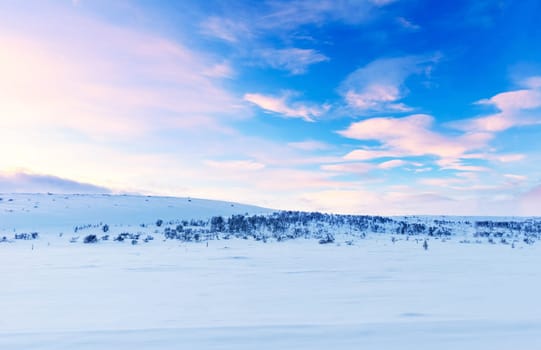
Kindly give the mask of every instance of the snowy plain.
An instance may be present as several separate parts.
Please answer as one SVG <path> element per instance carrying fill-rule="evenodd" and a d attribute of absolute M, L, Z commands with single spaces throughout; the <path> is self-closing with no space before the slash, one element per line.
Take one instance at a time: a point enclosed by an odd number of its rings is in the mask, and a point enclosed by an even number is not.
<path fill-rule="evenodd" d="M 126 196 L 3 195 L 0 204 L 0 237 L 32 229 L 40 232 L 36 240 L 11 240 L 0 244 L 0 349 L 329 349 L 541 349 L 541 249 L 538 244 L 517 244 L 515 248 L 505 244 L 463 244 L 464 236 L 429 240 L 429 250 L 422 249 L 423 238 L 392 239 L 390 234 L 368 234 L 363 238 L 337 234 L 333 244 L 319 244 L 315 238 L 265 242 L 237 238 L 194 242 L 161 239 L 155 226 L 142 228 L 140 224 L 161 218 L 165 220 L 199 218 L 240 213 L 269 213 L 266 209 L 222 202 L 168 198 Z M 94 244 L 70 243 L 74 226 L 99 222 L 111 224 L 111 233 L 137 227 L 154 234 L 157 239 L 144 243 L 101 241 Z"/>

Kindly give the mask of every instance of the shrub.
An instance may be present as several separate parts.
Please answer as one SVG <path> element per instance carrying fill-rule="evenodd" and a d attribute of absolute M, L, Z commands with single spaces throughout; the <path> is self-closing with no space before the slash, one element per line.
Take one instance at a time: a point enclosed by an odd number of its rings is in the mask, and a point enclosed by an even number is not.
<path fill-rule="evenodd" d="M 333 243 L 335 240 L 333 235 L 331 234 L 327 234 L 326 238 L 320 240 L 319 243 L 320 244 L 326 244 Z"/>
<path fill-rule="evenodd" d="M 20 240 L 33 240 L 38 238 L 39 236 L 40 235 L 36 232 L 31 232 L 33 233 L 25 233 L 15 234 L 15 239 Z"/>
<path fill-rule="evenodd" d="M 88 235 L 85 237 L 83 242 L 86 244 L 90 244 L 97 243 L 98 241 L 98 239 L 96 235 L 94 234 L 90 234 L 92 235 Z"/>

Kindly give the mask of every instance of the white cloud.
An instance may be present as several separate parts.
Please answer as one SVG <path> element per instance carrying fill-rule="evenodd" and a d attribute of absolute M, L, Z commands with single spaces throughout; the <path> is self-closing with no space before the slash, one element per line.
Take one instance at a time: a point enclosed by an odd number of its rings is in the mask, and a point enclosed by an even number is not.
<path fill-rule="evenodd" d="M 532 89 L 541 89 L 541 76 L 532 76 L 527 78 L 521 83 L 526 87 Z"/>
<path fill-rule="evenodd" d="M 382 156 L 392 156 L 393 154 L 414 156 L 430 154 L 439 156 L 443 158 L 454 157 L 458 157 L 469 151 L 485 146 L 488 136 L 481 134 L 475 134 L 467 135 L 457 138 L 451 138 L 430 130 L 434 119 L 431 116 L 423 114 L 417 114 L 401 118 L 373 118 L 353 123 L 345 130 L 337 132 L 341 135 L 350 138 L 360 140 L 377 140 L 382 143 L 383 149 L 373 151 L 374 158 L 378 158 Z M 371 150 L 363 150 L 368 155 Z"/>
<path fill-rule="evenodd" d="M 503 163 L 514 162 L 522 160 L 525 158 L 525 155 L 521 154 L 502 154 L 504 155 L 499 155 L 495 157 L 495 161 L 496 160 Z"/>
<path fill-rule="evenodd" d="M 500 93 L 487 100 L 482 100 L 477 103 L 493 105 L 502 111 L 512 111 L 516 110 L 537 108 L 541 106 L 541 91 L 534 89 L 527 89 L 523 90 L 518 90 Z"/>
<path fill-rule="evenodd" d="M 307 151 L 315 151 L 326 150 L 332 147 L 328 144 L 323 142 L 311 140 L 305 140 L 307 141 L 293 142 L 288 143 L 289 146 L 293 148 L 302 150 Z"/>
<path fill-rule="evenodd" d="M 14 172 L 0 172 L 0 193 L 15 193 L 19 192 L 26 193 L 42 193 L 46 192 L 61 193 L 89 193 L 94 194 L 98 193 L 102 194 L 112 192 L 108 189 L 103 187 L 71 180 L 51 175 L 37 174 L 21 171 Z"/>
<path fill-rule="evenodd" d="M 418 181 L 421 184 L 429 186 L 438 187 L 450 187 L 464 184 L 469 182 L 469 180 L 468 179 L 458 178 L 425 178 Z"/>
<path fill-rule="evenodd" d="M 398 0 L 370 0 L 371 2 L 377 6 L 385 6 L 397 1 Z"/>
<path fill-rule="evenodd" d="M 392 58 L 379 59 L 374 61 L 363 67 L 358 69 L 349 75 L 340 86 L 339 90 L 344 97 L 348 105 L 355 110 L 363 112 L 372 111 L 380 112 L 385 111 L 393 111 L 404 112 L 412 109 L 399 101 L 407 95 L 407 90 L 405 86 L 406 79 L 411 75 L 427 73 L 439 58 L 436 54 L 431 56 L 411 56 Z"/>
<path fill-rule="evenodd" d="M 379 164 L 378 167 L 382 169 L 390 169 L 403 166 L 409 163 L 405 161 L 398 159 L 393 159 Z"/>
<path fill-rule="evenodd" d="M 527 180 L 528 178 L 527 176 L 515 174 L 504 174 L 504 177 L 509 180 L 515 182 L 523 182 Z"/>
<path fill-rule="evenodd" d="M 4 48 L 0 54 L 0 109 L 0 114 L 11 117 L 0 119 L 0 125 L 7 127 L 40 127 L 65 128 L 99 137 L 110 134 L 131 136 L 151 132 L 163 127 L 171 129 L 206 127 L 219 128 L 224 120 L 232 120 L 247 116 L 247 112 L 241 110 L 237 98 L 221 87 L 218 79 L 209 76 L 209 72 L 226 74 L 228 69 L 221 68 L 209 57 L 191 50 L 180 43 L 150 32 L 144 32 L 131 28 L 113 25 L 73 14 L 58 11 L 45 19 L 19 31 L 1 30 L 9 24 L 0 23 L 0 44 Z M 66 26 L 70 28 L 69 35 L 64 34 Z M 98 40 L 88 40 L 84 38 L 101 38 Z"/>
<path fill-rule="evenodd" d="M 466 165 L 460 160 L 456 158 L 444 158 L 436 161 L 436 163 L 441 169 L 456 170 L 460 171 L 473 172 L 487 171 L 489 170 L 486 166 L 470 165 Z M 462 158 L 468 158 L 463 155 Z"/>
<path fill-rule="evenodd" d="M 397 20 L 398 23 L 404 28 L 408 30 L 415 31 L 419 30 L 421 27 L 418 25 L 403 17 L 398 17 Z"/>
<path fill-rule="evenodd" d="M 204 70 L 203 74 L 209 77 L 216 78 L 232 78 L 235 74 L 234 70 L 228 62 L 221 62 L 223 63 L 218 63 L 211 66 L 208 69 Z"/>
<path fill-rule="evenodd" d="M 381 158 L 394 157 L 400 157 L 406 155 L 395 151 L 380 150 L 374 149 L 358 149 L 350 152 L 344 156 L 344 159 L 349 160 L 368 160 Z"/>
<path fill-rule="evenodd" d="M 376 140 L 382 144 L 378 149 L 368 148 L 355 150 L 345 155 L 345 159 L 367 160 L 387 157 L 398 158 L 416 156 L 425 156 L 429 155 L 439 157 L 437 164 L 442 168 L 460 170 L 473 170 L 480 171 L 486 168 L 462 164 L 460 160 L 473 151 L 485 148 L 491 138 L 491 134 L 481 133 L 472 133 L 454 137 L 449 137 L 431 130 L 434 119 L 430 115 L 418 114 L 400 118 L 373 118 L 353 123 L 346 129 L 338 132 L 341 136 L 359 140 Z M 482 158 L 478 154 L 477 158 Z"/>
<path fill-rule="evenodd" d="M 252 36 L 252 32 L 247 25 L 240 21 L 213 16 L 208 18 L 202 22 L 200 26 L 203 34 L 214 37 L 232 43 L 238 43 L 242 39 L 250 38 Z"/>
<path fill-rule="evenodd" d="M 308 67 L 313 64 L 328 61 L 329 58 L 315 50 L 311 49 L 289 48 L 285 49 L 266 49 L 258 52 L 261 59 L 268 65 L 274 68 L 288 71 L 292 74 L 296 75 L 305 73 Z"/>
<path fill-rule="evenodd" d="M 481 159 L 488 160 L 501 163 L 506 163 L 517 162 L 522 160 L 526 158 L 526 156 L 522 154 L 501 154 L 481 153 L 470 153 L 462 156 L 462 158 L 467 159 Z"/>
<path fill-rule="evenodd" d="M 262 16 L 256 25 L 266 28 L 272 28 L 284 30 L 290 30 L 306 24 L 313 24 L 322 25 L 329 22 L 342 22 L 350 24 L 357 24 L 365 22 L 376 15 L 377 8 L 384 7 L 395 0 L 359 0 L 355 1 L 343 0 L 321 0 L 317 1 L 305 0 L 292 0 L 290 1 L 270 1 L 270 11 Z"/>
<path fill-rule="evenodd" d="M 265 164 L 258 162 L 250 160 L 231 160 L 223 161 L 208 160 L 204 161 L 207 166 L 218 169 L 222 170 L 243 171 L 256 171 L 265 168 Z"/>
<path fill-rule="evenodd" d="M 320 26 L 334 22 L 340 22 L 352 25 L 358 25 L 368 21 L 378 15 L 379 9 L 395 1 L 393 0 L 320 0 L 316 1 L 308 0 L 291 0 L 286 1 L 272 0 L 266 2 L 261 6 L 251 6 L 247 9 L 241 9 L 237 8 L 222 17 L 218 16 L 210 16 L 200 23 L 201 33 L 222 40 L 238 47 L 251 46 L 263 36 L 276 35 L 283 35 L 283 33 L 290 33 L 305 25 L 314 24 Z"/>
<path fill-rule="evenodd" d="M 403 186 L 394 190 L 390 187 L 380 191 L 368 190 L 360 186 L 353 186 L 341 189 L 331 189 L 307 193 L 302 196 L 299 205 L 304 205 L 317 210 L 356 214 L 360 213 L 378 215 L 384 212 L 388 215 L 461 215 L 468 216 L 473 215 L 536 215 L 540 214 L 538 203 L 541 199 L 541 185 L 523 194 L 506 196 L 501 199 L 502 195 L 490 195 L 491 191 L 486 185 L 484 189 L 477 185 L 477 191 L 484 191 L 485 195 L 479 196 L 471 196 L 470 194 L 473 190 L 471 186 L 462 186 L 464 182 L 455 183 L 443 180 L 434 179 L 428 182 L 435 188 L 427 190 L 421 189 L 417 186 L 413 187 Z M 447 195 L 441 188 L 450 188 L 453 195 Z M 453 186 L 463 190 L 452 190 Z M 495 193 L 501 193 L 497 189 Z"/>
<path fill-rule="evenodd" d="M 322 116 L 330 107 L 328 105 L 318 106 L 312 106 L 302 103 L 298 103 L 288 104 L 287 100 L 287 96 L 278 97 L 270 96 L 254 93 L 249 93 L 244 95 L 244 100 L 252 103 L 264 110 L 282 115 L 282 116 L 292 118 L 300 118 L 306 121 L 311 122 L 316 121 L 313 119 Z"/>
<path fill-rule="evenodd" d="M 492 106 L 498 109 L 498 112 L 486 116 L 454 122 L 449 124 L 460 130 L 490 132 L 494 133 L 503 131 L 516 126 L 524 126 L 528 125 L 541 124 L 541 118 L 538 113 L 530 113 L 530 112 L 541 108 L 541 88 L 536 86 L 537 76 L 526 82 L 532 87 L 528 89 L 517 90 L 500 93 L 488 99 L 484 99 L 477 102 L 476 104 Z"/>
<path fill-rule="evenodd" d="M 343 173 L 350 173 L 363 174 L 368 172 L 374 168 L 374 165 L 367 163 L 363 163 L 357 162 L 359 163 L 351 163 L 331 164 L 321 165 L 321 169 L 325 171 Z"/>
<path fill-rule="evenodd" d="M 365 87 L 362 92 L 358 93 L 352 90 L 347 91 L 345 98 L 348 105 L 362 111 L 368 110 L 379 111 L 385 110 L 389 111 L 404 112 L 412 110 L 413 109 L 402 103 L 393 103 L 401 98 L 401 94 L 397 86 L 389 85 L 379 85 L 376 84 Z"/>

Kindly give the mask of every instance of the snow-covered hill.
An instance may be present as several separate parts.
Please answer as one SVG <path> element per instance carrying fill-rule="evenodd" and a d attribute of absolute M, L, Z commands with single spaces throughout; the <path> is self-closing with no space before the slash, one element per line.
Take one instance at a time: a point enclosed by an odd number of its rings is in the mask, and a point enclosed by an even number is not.
<path fill-rule="evenodd" d="M 0 230 L 5 231 L 21 230 L 48 231 L 63 231 L 70 230 L 77 226 L 104 223 L 111 225 L 138 225 L 142 223 L 154 222 L 159 219 L 165 220 L 180 219 L 205 219 L 218 215 L 227 216 L 235 214 L 247 214 L 269 213 L 269 209 L 229 202 L 202 199 L 148 196 L 118 195 L 38 194 L 0 194 Z"/>
<path fill-rule="evenodd" d="M 53 237 L 62 237 L 62 241 L 83 242 L 88 235 L 91 244 L 101 241 L 129 241 L 133 244 L 154 240 L 203 241 L 234 238 L 252 239 L 257 241 L 303 239 L 315 239 L 324 243 L 345 242 L 370 236 L 389 236 L 393 243 L 413 237 L 417 239 L 454 239 L 463 243 L 483 243 L 512 245 L 512 247 L 533 244 L 541 239 L 541 220 L 537 218 L 414 216 L 393 217 L 331 214 L 273 210 L 235 203 L 200 199 L 125 195 L 70 195 L 48 194 L 8 194 L 0 196 L 0 243 L 45 237 L 48 245 Z"/>

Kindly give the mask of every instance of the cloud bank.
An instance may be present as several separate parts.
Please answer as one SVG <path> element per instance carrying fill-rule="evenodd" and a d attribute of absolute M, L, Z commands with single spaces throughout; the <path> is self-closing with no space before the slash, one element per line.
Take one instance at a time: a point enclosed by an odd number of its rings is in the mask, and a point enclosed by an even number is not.
<path fill-rule="evenodd" d="M 49 192 L 53 193 L 92 194 L 102 194 L 111 193 L 110 190 L 104 187 L 79 182 L 51 175 L 35 174 L 23 172 L 16 172 L 14 173 L 0 173 L 0 193 L 42 193 Z"/>

